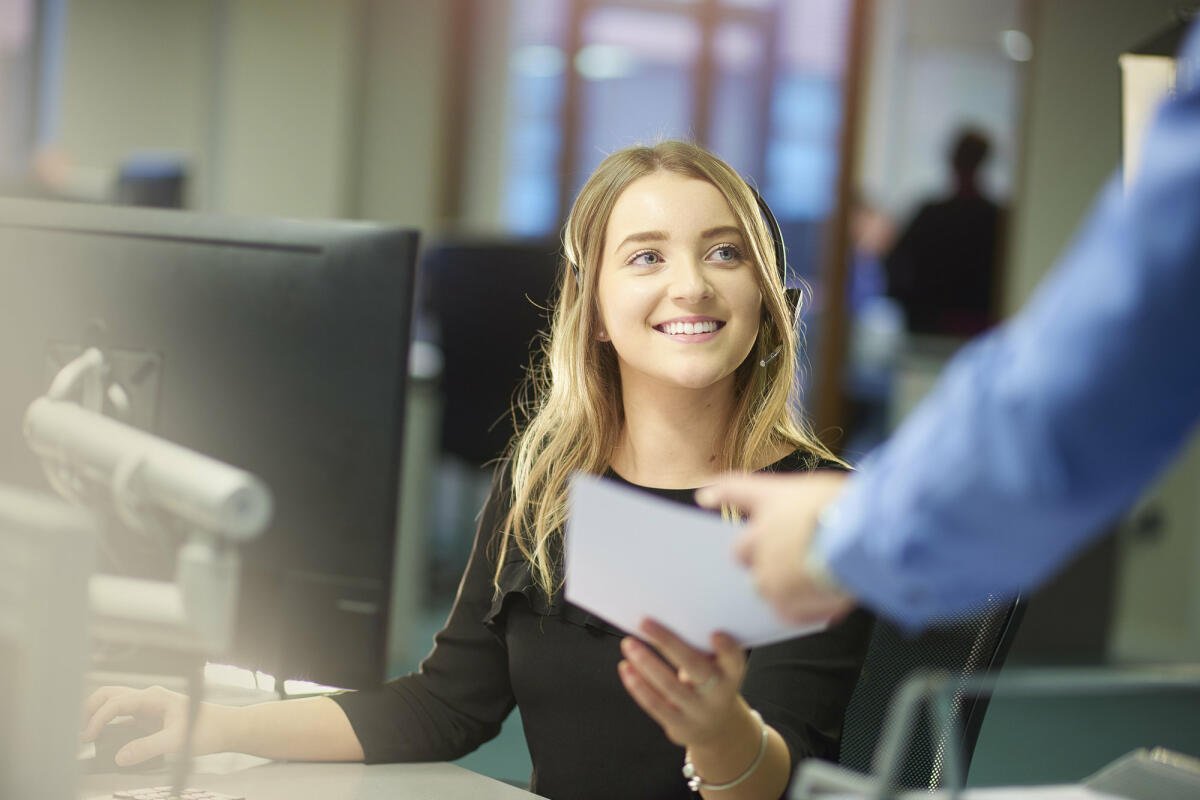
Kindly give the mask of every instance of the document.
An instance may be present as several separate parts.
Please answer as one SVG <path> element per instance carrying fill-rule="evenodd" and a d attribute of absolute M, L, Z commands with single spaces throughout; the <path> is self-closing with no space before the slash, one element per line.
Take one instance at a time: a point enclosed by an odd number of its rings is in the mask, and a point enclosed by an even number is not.
<path fill-rule="evenodd" d="M 653 618 L 698 649 L 711 650 L 711 634 L 723 630 L 749 648 L 822 630 L 826 624 L 800 626 L 781 620 L 755 591 L 749 571 L 735 561 L 732 548 L 739 527 L 713 513 L 671 502 L 646 492 L 591 475 L 576 473 L 570 483 L 568 518 L 565 536 L 565 599 L 614 625 L 635 635 L 642 619 Z"/>

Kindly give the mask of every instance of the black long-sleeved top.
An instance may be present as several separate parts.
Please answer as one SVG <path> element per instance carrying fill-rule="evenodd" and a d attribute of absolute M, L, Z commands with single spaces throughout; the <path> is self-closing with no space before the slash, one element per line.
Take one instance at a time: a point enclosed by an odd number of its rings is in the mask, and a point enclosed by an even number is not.
<path fill-rule="evenodd" d="M 367 762 L 452 760 L 466 754 L 496 735 L 514 705 L 519 705 L 533 767 L 531 790 L 551 798 L 691 798 L 680 772 L 685 751 L 668 741 L 658 724 L 641 710 L 625 690 L 617 674 L 623 632 L 564 600 L 560 591 L 549 601 L 534 581 L 528 562 L 512 547 L 501 572 L 499 594 L 493 586 L 495 543 L 508 503 L 507 471 L 503 469 L 483 510 L 475 544 L 451 614 L 418 672 L 387 682 L 378 690 L 335 695 L 362 745 Z M 844 711 L 859 673 L 873 621 L 868 613 L 858 610 L 824 632 L 754 649 L 750 653 L 742 695 L 786 741 L 793 764 L 808 756 L 836 759 Z M 767 469 L 774 471 L 794 471 L 829 466 L 798 450 Z M 693 503 L 693 490 L 645 489 L 678 502 Z"/>

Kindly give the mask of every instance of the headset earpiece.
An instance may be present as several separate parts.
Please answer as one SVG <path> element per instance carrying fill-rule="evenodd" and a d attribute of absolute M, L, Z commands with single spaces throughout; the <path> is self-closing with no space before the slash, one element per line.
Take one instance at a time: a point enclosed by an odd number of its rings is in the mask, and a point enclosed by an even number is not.
<path fill-rule="evenodd" d="M 776 265 L 783 286 L 787 291 L 788 270 L 786 256 L 786 249 L 780 226 L 777 219 L 764 199 L 754 186 L 746 182 L 756 201 L 760 214 L 767 225 L 771 236 L 775 255 Z"/>

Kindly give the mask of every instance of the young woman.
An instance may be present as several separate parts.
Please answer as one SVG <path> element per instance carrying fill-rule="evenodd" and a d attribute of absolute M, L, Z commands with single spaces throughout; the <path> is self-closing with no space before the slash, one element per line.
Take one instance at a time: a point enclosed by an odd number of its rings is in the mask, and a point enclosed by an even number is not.
<path fill-rule="evenodd" d="M 793 320 L 768 228 L 748 186 L 728 165 L 694 145 L 675 141 L 618 151 L 603 162 L 581 190 L 564 230 L 564 271 L 543 358 L 533 374 L 528 418 L 498 473 L 452 613 L 418 672 L 389 682 L 378 690 L 236 708 L 202 704 L 195 736 L 196 753 L 233 750 L 286 760 L 450 761 L 492 738 L 515 705 L 519 706 L 534 768 L 531 789 L 550 798 L 689 797 L 689 781 L 704 797 L 779 798 L 797 761 L 808 756 L 836 758 L 845 707 L 857 678 L 872 622 L 858 611 L 821 633 L 745 652 L 727 636 L 714 636 L 711 653 L 692 648 L 649 619 L 632 637 L 563 600 L 561 562 L 567 478 L 574 469 L 599 474 L 689 504 L 694 490 L 727 469 L 792 471 L 841 467 L 795 415 L 789 402 L 794 363 Z M 127 745 L 117 760 L 129 764 L 181 746 L 186 699 L 161 689 L 134 691 L 109 686 L 89 698 L 87 738 L 116 715 L 131 714 L 161 730 Z"/>

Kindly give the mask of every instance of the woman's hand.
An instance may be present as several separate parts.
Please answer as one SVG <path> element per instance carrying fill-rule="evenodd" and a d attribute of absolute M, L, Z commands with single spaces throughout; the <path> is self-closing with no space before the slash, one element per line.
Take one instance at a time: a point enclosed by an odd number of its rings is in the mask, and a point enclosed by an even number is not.
<path fill-rule="evenodd" d="M 114 759 L 118 767 L 137 764 L 157 756 L 182 750 L 185 736 L 189 701 L 187 696 L 157 686 L 141 690 L 115 686 L 106 686 L 95 691 L 84 703 L 85 726 L 81 736 L 84 741 L 91 741 L 99 735 L 104 726 L 119 716 L 131 716 L 135 724 L 149 734 L 130 741 L 117 752 Z M 198 755 L 221 750 L 213 725 L 205 724 L 221 707 L 202 702 L 193 743 L 193 754 Z"/>
<path fill-rule="evenodd" d="M 734 639 L 725 633 L 713 634 L 713 654 L 693 648 L 668 629 L 652 620 L 645 620 L 640 627 L 641 636 L 658 651 L 659 656 L 646 644 L 633 637 L 626 637 L 620 644 L 625 659 L 618 664 L 618 672 L 626 689 L 638 705 L 662 727 L 668 739 L 681 746 L 695 748 L 715 741 L 733 727 L 729 724 L 740 714 L 748 715 L 750 711 L 738 693 L 746 670 L 746 654 Z"/>

